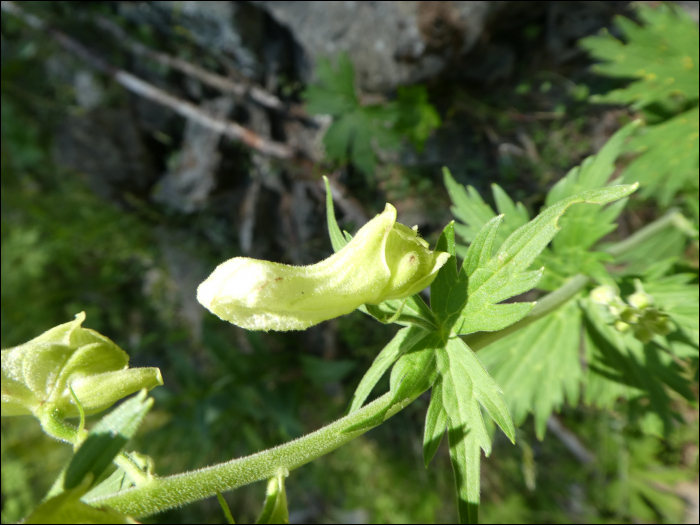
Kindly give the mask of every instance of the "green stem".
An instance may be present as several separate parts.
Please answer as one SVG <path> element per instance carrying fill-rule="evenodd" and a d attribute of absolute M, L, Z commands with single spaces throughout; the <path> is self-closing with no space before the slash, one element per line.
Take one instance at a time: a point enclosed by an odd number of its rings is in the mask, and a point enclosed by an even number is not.
<path fill-rule="evenodd" d="M 533 323 L 551 313 L 559 308 L 574 297 L 587 285 L 590 280 L 589 276 L 579 274 L 569 280 L 561 287 L 555 291 L 541 298 L 527 316 L 520 321 L 504 329 L 494 332 L 479 332 L 462 338 L 473 351 L 479 350 Z"/>
<path fill-rule="evenodd" d="M 392 405 L 392 393 L 387 393 L 363 408 L 311 434 L 268 450 L 207 468 L 162 478 L 155 478 L 139 486 L 111 495 L 93 499 L 85 502 L 97 506 L 107 505 L 127 515 L 136 517 L 149 515 L 205 498 L 257 481 L 274 477 L 281 467 L 290 471 L 332 451 L 366 432 L 370 427 L 345 433 L 345 429 L 362 422 L 387 410 L 384 420 L 392 416 L 413 401 L 417 396 Z"/>
<path fill-rule="evenodd" d="M 562 287 L 538 300 L 536 305 L 527 316 L 520 321 L 502 330 L 495 332 L 481 332 L 464 337 L 463 339 L 473 351 L 479 350 L 533 323 L 558 309 L 578 294 L 591 280 L 587 275 L 578 274 L 567 281 Z M 643 244 L 652 236 L 669 227 L 674 225 L 679 213 L 677 209 L 672 209 L 663 216 L 636 232 L 626 239 L 605 248 L 604 251 L 615 257 L 619 257 Z"/>
<path fill-rule="evenodd" d="M 670 226 L 674 225 L 678 215 L 681 215 L 677 209 L 673 208 L 663 216 L 639 230 L 625 239 L 615 244 L 606 247 L 603 251 L 615 257 L 618 257 L 645 243 L 649 238 Z"/>

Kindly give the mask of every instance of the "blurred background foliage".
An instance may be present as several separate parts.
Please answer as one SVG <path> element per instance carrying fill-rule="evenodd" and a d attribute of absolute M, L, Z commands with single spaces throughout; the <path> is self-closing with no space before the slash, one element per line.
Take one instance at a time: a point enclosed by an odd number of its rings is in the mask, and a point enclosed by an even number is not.
<path fill-rule="evenodd" d="M 0 339 L 3 349 L 21 343 L 85 310 L 88 326 L 108 336 L 130 354 L 132 366 L 158 366 L 166 384 L 152 392 L 157 403 L 129 448 L 153 456 L 158 474 L 167 475 L 244 455 L 293 439 L 337 418 L 344 411 L 359 380 L 396 329 L 378 324 L 358 312 L 300 333 L 248 333 L 205 314 L 194 299 L 194 289 L 219 262 L 240 254 L 299 264 L 317 261 L 330 254 L 319 175 L 332 170 L 350 205 L 342 209 L 341 225 L 350 231 L 392 201 L 403 223 L 417 224 L 430 242 L 452 216 L 439 167 L 447 164 L 458 182 L 475 186 L 485 197 L 492 181 L 531 210 L 540 207 L 550 186 L 588 155 L 597 152 L 615 130 L 638 116 L 650 121 L 648 136 L 686 112 L 697 130 L 697 47 L 694 98 L 665 100 L 663 111 L 621 96 L 590 100 L 590 94 L 622 93 L 635 73 L 603 77 L 590 70 L 592 60 L 575 42 L 606 25 L 609 33 L 583 40 L 594 59 L 606 60 L 603 43 L 616 36 L 632 45 L 653 33 L 654 13 L 669 16 L 670 8 L 633 10 L 624 2 L 612 2 L 596 24 L 568 41 L 566 60 L 552 50 L 551 23 L 546 12 L 524 18 L 521 24 L 491 31 L 492 42 L 516 48 L 516 60 L 506 75 L 469 79 L 444 75 L 370 99 L 354 86 L 352 63 L 343 57 L 334 60 L 347 79 L 337 79 L 330 62 L 321 62 L 316 84 L 306 85 L 293 70 L 280 69 L 269 86 L 288 104 L 308 103 L 308 112 L 336 116 L 325 138 L 326 157 L 312 168 L 261 161 L 257 153 L 222 140 L 215 188 L 202 205 L 188 211 L 159 197 L 165 176 L 183 155 L 185 123 L 136 99 L 105 75 L 92 73 L 51 38 L 2 13 L 2 157 L 1 174 L 2 302 Z M 482 522 L 674 522 L 697 519 L 698 405 L 676 397 L 674 409 L 684 418 L 664 437 L 645 431 L 641 408 L 620 400 L 611 411 L 580 405 L 553 416 L 563 430 L 538 441 L 530 418 L 519 429 L 516 447 L 497 432 L 492 454 L 482 465 Z M 455 522 L 452 475 L 448 452 L 442 447 L 428 471 L 422 465 L 422 427 L 428 399 L 419 399 L 388 423 L 292 474 L 286 483 L 292 521 L 338 523 Z M 139 72 L 154 83 L 195 102 L 214 96 L 207 87 L 193 87 L 185 76 L 129 55 L 78 15 L 103 16 L 128 29 L 142 44 L 226 73 L 226 57 L 204 48 L 177 19 L 180 3 L 167 4 L 173 18 L 168 28 L 125 20 L 123 3 L 27 2 L 23 6 L 84 42 L 116 65 Z M 18 521 L 38 503 L 69 456 L 69 448 L 46 438 L 32 419 L 2 420 L 2 522 Z M 697 222 L 697 131 L 681 182 L 668 193 L 650 191 L 634 198 L 619 220 L 615 238 L 623 238 L 663 213 L 669 205 L 683 206 Z M 99 156 L 110 137 L 139 158 L 116 166 L 117 176 L 88 169 L 85 162 L 70 162 L 65 140 L 77 123 L 97 114 L 97 124 L 82 130 Z M 225 522 L 217 501 L 212 499 L 146 519 L 146 523 Z M 265 497 L 263 482 L 224 494 L 238 523 L 253 522 Z M 231 117 L 254 128 L 256 110 L 236 103 Z M 682 261 L 697 274 L 697 242 L 688 244 Z M 576 457 L 567 436 L 595 459 Z M 77 89 L 79 77 L 92 85 L 91 91 Z M 270 114 L 272 137 L 283 138 Z M 99 94 L 97 103 L 83 100 L 86 92 Z M 367 128 L 387 139 L 377 145 Z M 344 118 L 353 124 L 333 134 Z M 141 149 L 128 142 L 139 133 Z"/>

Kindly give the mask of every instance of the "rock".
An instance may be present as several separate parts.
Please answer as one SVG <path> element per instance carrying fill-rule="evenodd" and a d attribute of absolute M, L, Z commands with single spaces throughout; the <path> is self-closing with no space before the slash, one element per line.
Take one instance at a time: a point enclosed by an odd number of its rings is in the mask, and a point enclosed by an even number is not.
<path fill-rule="evenodd" d="M 216 171 L 219 165 L 221 155 L 218 150 L 221 134 L 194 121 L 187 121 L 179 158 L 175 166 L 165 175 L 156 188 L 153 195 L 154 199 L 185 213 L 190 213 L 203 207 L 216 183 Z M 203 103 L 201 107 L 214 117 L 223 119 L 227 117 L 233 106 L 232 98 L 224 96 Z"/>
<path fill-rule="evenodd" d="M 481 35 L 489 17 L 507 2 L 466 1 L 408 2 L 333 1 L 329 2 L 253 1 L 254 5 L 267 12 L 277 22 L 288 29 L 305 53 L 306 63 L 302 67 L 302 77 L 309 81 L 317 59 L 346 51 L 355 65 L 356 78 L 361 90 L 379 92 L 392 90 L 398 86 L 423 81 L 442 72 L 448 65 L 471 50 Z"/>

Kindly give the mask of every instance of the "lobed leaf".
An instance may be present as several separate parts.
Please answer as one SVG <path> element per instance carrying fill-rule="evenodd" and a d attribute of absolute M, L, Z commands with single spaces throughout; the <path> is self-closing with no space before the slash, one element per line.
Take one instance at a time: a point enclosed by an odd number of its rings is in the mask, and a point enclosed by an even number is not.
<path fill-rule="evenodd" d="M 561 408 L 566 398 L 571 406 L 576 406 L 583 374 L 579 357 L 581 314 L 576 301 L 571 301 L 560 309 L 525 328 L 507 336 L 479 351 L 479 359 L 503 390 L 505 399 L 516 425 L 522 425 L 529 412 L 534 414 L 537 437 L 543 440 L 547 421 L 553 411 Z"/>
<path fill-rule="evenodd" d="M 616 17 L 616 24 L 623 32 L 626 43 L 621 42 L 605 31 L 599 36 L 593 36 L 582 39 L 579 44 L 602 63 L 594 67 L 594 71 L 603 75 L 620 78 L 637 79 L 625 88 L 614 90 L 602 96 L 592 97 L 592 102 L 632 104 L 637 109 L 679 94 L 691 99 L 698 99 L 698 54 L 699 45 L 697 24 L 681 9 L 674 9 L 664 3 L 655 8 L 642 4 L 637 4 L 637 13 L 646 24 L 643 28 L 630 20 L 620 16 Z"/>
<path fill-rule="evenodd" d="M 480 403 L 511 440 L 515 440 L 515 431 L 506 406 L 501 396 L 500 388 L 488 374 L 475 355 L 463 341 L 456 337 L 451 337 L 444 348 L 438 348 L 436 353 L 439 382 L 431 403 L 432 417 L 436 422 L 428 435 L 428 425 L 424 442 L 424 458 L 427 463 L 439 443 L 437 424 L 446 416 L 450 451 L 457 490 L 459 516 L 461 523 L 477 523 L 480 488 L 480 465 L 481 449 L 489 456 L 491 449 L 491 443 L 485 426 L 480 408 Z M 441 400 L 445 416 L 441 415 L 438 404 Z M 439 399 L 436 394 L 442 394 Z"/>
<path fill-rule="evenodd" d="M 467 295 L 469 299 L 454 326 L 454 333 L 464 335 L 478 331 L 490 331 L 503 328 L 508 325 L 495 324 L 491 314 L 496 303 L 525 292 L 534 287 L 540 278 L 542 271 L 530 272 L 526 271 L 560 229 L 558 220 L 568 208 L 577 203 L 605 204 L 629 195 L 636 189 L 636 185 L 629 186 L 614 186 L 607 188 L 587 191 L 575 196 L 569 197 L 546 209 L 534 219 L 511 234 L 492 258 L 491 251 L 501 219 L 497 217 L 491 220 L 481 231 L 470 247 L 465 258 L 462 271 L 468 279 Z M 500 311 L 509 315 L 508 322 L 512 324 L 527 314 L 534 304 L 530 302 L 529 309 L 525 306 L 511 307 Z"/>
<path fill-rule="evenodd" d="M 646 127 L 629 142 L 627 149 L 641 154 L 628 165 L 623 175 L 625 181 L 640 181 L 642 196 L 647 198 L 653 196 L 664 206 L 668 206 L 679 191 L 685 191 L 694 195 L 697 203 L 698 181 L 700 177 L 699 164 L 699 109 L 697 107 L 680 114 L 660 124 Z"/>
<path fill-rule="evenodd" d="M 455 224 L 455 230 L 463 240 L 469 243 L 473 242 L 482 228 L 496 215 L 491 207 L 485 203 L 477 191 L 471 186 L 464 187 L 455 181 L 447 168 L 443 168 L 444 180 L 447 189 L 453 203 L 451 210 L 454 216 L 464 224 Z M 497 184 L 492 184 L 492 191 L 499 213 L 504 215 L 504 220 L 497 234 L 496 246 L 500 246 L 511 233 L 529 221 L 529 215 L 522 203 L 515 204 Z M 463 246 L 457 245 L 457 255 L 464 256 L 466 250 Z"/>
<path fill-rule="evenodd" d="M 441 442 L 447 426 L 447 414 L 443 407 L 442 400 L 442 387 L 441 378 L 437 378 L 433 386 L 431 394 L 431 401 L 426 416 L 424 435 L 423 454 L 425 467 L 427 468 L 438 449 Z"/>

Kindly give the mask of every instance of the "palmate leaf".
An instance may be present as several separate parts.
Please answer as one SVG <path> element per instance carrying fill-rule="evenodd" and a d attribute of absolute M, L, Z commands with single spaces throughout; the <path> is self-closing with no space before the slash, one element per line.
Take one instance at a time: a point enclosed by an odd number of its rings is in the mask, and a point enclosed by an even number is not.
<path fill-rule="evenodd" d="M 411 86 L 400 86 L 397 91 L 397 99 L 396 104 L 399 117 L 396 123 L 396 130 L 405 135 L 418 151 L 422 151 L 426 140 L 435 128 L 440 127 L 441 121 L 438 113 L 433 105 L 429 103 L 427 89 L 422 85 L 415 85 Z"/>
<path fill-rule="evenodd" d="M 355 392 L 349 408 L 348 413 L 354 412 L 360 409 L 379 380 L 390 367 L 404 354 L 416 345 L 420 340 L 428 335 L 427 331 L 413 327 L 401 329 L 391 341 L 377 356 L 370 368 L 362 379 Z"/>
<path fill-rule="evenodd" d="M 603 204 L 620 199 L 635 191 L 636 186 L 617 186 L 589 191 L 567 198 L 548 208 L 534 219 L 511 234 L 495 255 L 491 256 L 493 243 L 501 217 L 493 218 L 472 243 L 463 264 L 463 272 L 468 280 L 467 292 L 469 299 L 454 325 L 454 332 L 463 336 L 478 331 L 495 331 L 515 323 L 529 312 L 534 303 L 521 303 L 499 304 L 499 302 L 532 289 L 540 279 L 542 271 L 526 271 L 559 230 L 558 220 L 570 206 L 580 203 Z"/>
<path fill-rule="evenodd" d="M 576 301 L 571 301 L 552 314 L 519 331 L 507 336 L 479 351 L 479 359 L 503 390 L 505 399 L 516 425 L 521 425 L 529 413 L 533 413 L 537 437 L 543 440 L 547 421 L 553 411 L 560 409 L 566 399 L 570 405 L 575 406 L 578 402 L 581 381 L 583 376 L 579 355 L 581 322 L 581 313 Z"/>
<path fill-rule="evenodd" d="M 355 89 L 355 74 L 353 65 L 346 53 L 340 53 L 335 71 L 327 59 L 320 59 L 316 71 L 316 83 L 308 86 L 302 96 L 307 102 L 307 111 L 311 114 L 328 114 L 334 118 L 323 138 L 327 158 L 341 162 L 350 161 L 366 175 L 372 176 L 377 160 L 373 145 L 387 149 L 399 149 L 401 138 L 401 132 L 395 125 L 401 116 L 401 110 L 406 108 L 406 104 L 368 105 L 361 105 Z M 426 100 L 422 102 L 424 111 L 433 107 Z M 421 121 L 423 126 L 435 126 L 434 119 L 426 123 Z"/>
<path fill-rule="evenodd" d="M 666 488 L 677 484 L 684 479 L 690 481 L 694 476 L 692 472 L 664 465 L 658 458 L 663 454 L 664 442 L 648 435 L 622 440 L 619 445 L 622 449 L 617 451 L 618 456 L 622 454 L 629 458 L 619 477 L 608 484 L 606 492 L 607 507 L 620 517 L 620 521 L 633 517 L 637 520 L 648 522 L 676 523 L 681 521 L 686 504 L 679 496 Z"/>
<path fill-rule="evenodd" d="M 536 268 L 546 267 L 544 278 L 537 287 L 548 290 L 554 290 L 570 277 L 579 273 L 584 273 L 604 281 L 608 275 L 600 261 L 610 260 L 608 255 L 590 250 L 600 239 L 616 228 L 615 222 L 627 201 L 622 199 L 608 207 L 575 206 L 561 218 L 561 233 L 554 238 L 551 248 L 546 248 L 536 262 Z M 549 206 L 585 191 L 605 187 L 613 174 L 615 167 L 615 161 L 622 151 L 625 140 L 641 125 L 638 120 L 620 129 L 595 156 L 588 157 L 580 166 L 574 168 L 552 188 L 546 198 L 545 205 Z M 445 169 L 445 182 L 454 205 L 451 209 L 454 215 L 464 223 L 455 225 L 455 230 L 465 241 L 472 243 L 480 229 L 495 217 L 495 213 L 481 198 L 474 188 L 470 187 L 466 189 L 454 181 L 449 172 Z M 521 203 L 514 204 L 500 187 L 492 184 L 493 194 L 498 210 L 504 217 L 493 244 L 495 248 L 499 248 L 510 234 L 529 220 L 527 212 Z M 466 256 L 466 248 L 458 244 L 456 253 Z"/>
<path fill-rule="evenodd" d="M 643 197 L 654 196 L 664 206 L 668 206 L 677 192 L 682 191 L 697 195 L 699 174 L 699 110 L 697 106 L 660 124 L 643 128 L 628 144 L 627 149 L 641 154 L 629 164 L 623 175 L 625 181 L 639 181 Z"/>
<path fill-rule="evenodd" d="M 607 254 L 591 250 L 600 239 L 617 228 L 615 221 L 626 204 L 627 199 L 622 199 L 604 208 L 585 206 L 574 206 L 561 220 L 562 232 L 554 238 L 551 248 L 544 251 L 536 263 L 546 268 L 543 280 L 539 287 L 546 290 L 552 290 L 563 284 L 568 278 L 580 273 L 591 276 L 598 281 L 610 283 L 611 279 L 602 263 L 611 259 Z M 586 190 L 605 187 L 615 170 L 615 161 L 622 151 L 626 140 L 640 125 L 639 120 L 628 124 L 615 133 L 595 156 L 587 157 L 580 166 L 574 168 L 551 189 L 546 198 L 545 204 L 549 205 Z"/>
<path fill-rule="evenodd" d="M 582 39 L 579 44 L 595 58 L 604 62 L 593 67 L 596 73 L 612 77 L 637 79 L 627 87 L 612 91 L 605 95 L 592 97 L 592 102 L 631 104 L 637 109 L 679 94 L 691 100 L 698 98 L 698 70 L 699 44 L 697 24 L 681 9 L 662 3 L 656 9 L 644 4 L 637 4 L 637 13 L 644 22 L 644 28 L 622 16 L 616 17 L 616 25 L 623 31 L 627 44 L 623 43 L 605 32 L 600 36 L 593 36 Z"/>
<path fill-rule="evenodd" d="M 485 203 L 475 188 L 471 186 L 464 187 L 456 182 L 447 168 L 443 168 L 444 182 L 453 203 L 451 210 L 454 216 L 463 223 L 455 225 L 455 232 L 468 243 L 472 243 L 481 229 L 496 215 L 491 207 Z M 497 184 L 492 184 L 492 190 L 499 214 L 505 215 L 495 241 L 495 247 L 499 247 L 512 232 L 529 221 L 529 214 L 521 202 L 515 204 Z M 458 243 L 456 252 L 461 258 L 466 255 L 467 247 Z"/>
<path fill-rule="evenodd" d="M 624 174 L 625 182 L 637 181 L 641 183 L 643 197 L 656 197 L 663 206 L 667 206 L 678 191 L 698 191 L 698 87 L 699 41 L 697 24 L 681 9 L 674 8 L 669 4 L 660 4 L 656 9 L 639 3 L 636 11 L 645 24 L 642 28 L 625 17 L 617 17 L 616 21 L 628 43 L 623 43 L 608 34 L 586 38 L 580 41 L 582 46 L 603 63 L 593 67 L 595 72 L 608 76 L 637 79 L 628 86 L 605 94 L 591 97 L 591 102 L 631 104 L 634 109 L 646 108 L 655 111 L 666 106 L 675 106 L 679 109 L 696 106 L 660 124 L 643 129 L 627 146 L 630 151 L 645 152 L 630 164 Z"/>

